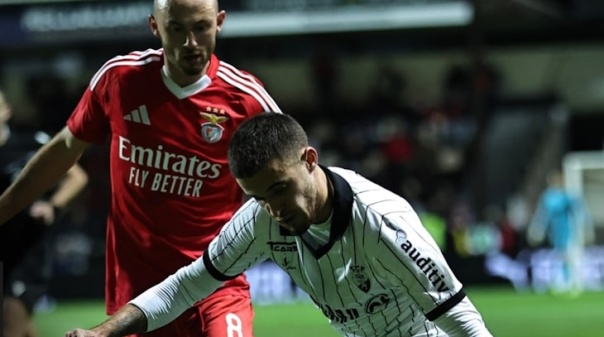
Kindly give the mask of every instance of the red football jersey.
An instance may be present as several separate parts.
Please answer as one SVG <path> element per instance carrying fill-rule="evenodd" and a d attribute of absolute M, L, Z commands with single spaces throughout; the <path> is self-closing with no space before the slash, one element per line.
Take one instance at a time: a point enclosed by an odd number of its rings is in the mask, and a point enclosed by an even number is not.
<path fill-rule="evenodd" d="M 243 194 L 229 170 L 227 160 L 228 141 L 238 125 L 252 115 L 268 111 L 281 111 L 257 78 L 212 56 L 207 74 L 194 84 L 181 88 L 168 77 L 163 65 L 163 50 L 149 50 L 113 58 L 105 63 L 93 77 L 88 88 L 66 124 L 78 139 L 93 143 L 104 142 L 109 135 L 111 144 L 110 161 L 112 200 L 107 222 L 106 255 L 106 289 L 107 311 L 110 315 L 134 297 L 200 256 L 214 237 L 242 203 Z M 243 275 L 225 284 L 217 293 L 248 294 L 249 287 Z"/>

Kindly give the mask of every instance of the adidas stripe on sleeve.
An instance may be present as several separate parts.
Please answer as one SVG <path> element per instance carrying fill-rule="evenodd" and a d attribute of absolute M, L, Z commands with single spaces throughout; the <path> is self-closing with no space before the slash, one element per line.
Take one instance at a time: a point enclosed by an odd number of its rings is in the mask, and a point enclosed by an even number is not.
<path fill-rule="evenodd" d="M 106 72 L 111 69 L 115 67 L 122 66 L 139 66 L 147 64 L 151 62 L 158 62 L 162 60 L 162 52 L 158 50 L 150 49 L 145 50 L 147 51 L 139 52 L 134 52 L 124 55 L 114 57 L 105 63 L 95 74 L 91 79 L 89 85 L 89 89 L 93 91 L 98 83 Z"/>
<path fill-rule="evenodd" d="M 265 112 L 281 112 L 281 110 L 274 100 L 259 81 L 251 75 L 246 73 L 223 61 L 220 61 L 220 65 L 217 73 L 218 77 L 233 86 L 253 97 L 260 105 Z"/>

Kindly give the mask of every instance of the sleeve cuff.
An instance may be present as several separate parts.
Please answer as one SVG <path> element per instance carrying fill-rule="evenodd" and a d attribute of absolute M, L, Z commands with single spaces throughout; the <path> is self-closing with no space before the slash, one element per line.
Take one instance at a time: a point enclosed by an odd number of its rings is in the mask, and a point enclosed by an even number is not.
<path fill-rule="evenodd" d="M 203 258 L 203 262 L 206 269 L 212 277 L 219 281 L 227 281 L 235 278 L 239 275 L 232 276 L 229 276 L 222 273 L 214 266 L 208 255 L 204 253 Z"/>
<path fill-rule="evenodd" d="M 464 289 L 462 287 L 459 292 L 454 295 L 450 298 L 425 315 L 426 318 L 431 321 L 434 321 L 452 308 L 463 300 L 466 296 Z"/>

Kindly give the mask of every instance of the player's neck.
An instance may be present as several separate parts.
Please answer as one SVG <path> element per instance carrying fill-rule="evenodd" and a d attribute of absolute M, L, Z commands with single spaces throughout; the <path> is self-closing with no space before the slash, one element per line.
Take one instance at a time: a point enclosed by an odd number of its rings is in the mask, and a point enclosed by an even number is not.
<path fill-rule="evenodd" d="M 319 188 L 317 191 L 317 207 L 318 209 L 316 219 L 314 219 L 313 223 L 322 223 L 326 221 L 329 217 L 332 211 L 333 205 L 333 189 L 332 185 L 323 169 L 319 167 L 317 172 L 320 176 L 316 178 L 319 180 Z"/>
<path fill-rule="evenodd" d="M 194 75 L 188 75 L 180 71 L 174 69 L 167 64 L 165 66 L 165 72 L 170 79 L 175 83 L 182 88 L 182 87 L 186 87 L 197 82 L 206 74 L 209 67 L 210 62 L 207 63 L 200 74 Z"/>

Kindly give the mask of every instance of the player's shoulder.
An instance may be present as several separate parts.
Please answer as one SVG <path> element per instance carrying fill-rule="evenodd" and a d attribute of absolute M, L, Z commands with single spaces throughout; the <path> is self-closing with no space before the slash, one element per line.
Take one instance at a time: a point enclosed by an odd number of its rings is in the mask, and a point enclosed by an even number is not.
<path fill-rule="evenodd" d="M 218 77 L 224 80 L 224 76 L 240 80 L 252 81 L 259 85 L 263 86 L 264 85 L 258 78 L 258 77 L 250 72 L 228 62 L 220 59 L 215 55 L 213 55 L 213 62 L 216 62 L 216 69 L 217 75 L 223 75 Z"/>
<path fill-rule="evenodd" d="M 235 219 L 239 218 L 247 220 L 248 219 L 252 219 L 256 217 L 261 207 L 258 204 L 254 199 L 248 199 L 235 213 L 231 219 Z"/>
<path fill-rule="evenodd" d="M 366 178 L 353 170 L 336 167 L 329 167 L 330 170 L 345 179 L 350 186 L 353 194 L 353 214 L 361 218 L 366 219 L 367 215 L 370 214 L 377 219 L 387 216 L 389 214 L 410 212 L 412 209 L 409 203 L 404 198 L 389 190 Z"/>
<path fill-rule="evenodd" d="M 250 72 L 239 68 L 227 62 L 221 60 L 214 56 L 213 60 L 216 64 L 215 70 L 215 76 L 213 79 L 213 83 L 232 96 L 237 97 L 253 112 L 259 112 L 259 110 L 266 112 L 272 111 L 275 112 L 281 112 L 281 110 L 265 87 L 262 81 L 256 76 Z"/>
<path fill-rule="evenodd" d="M 254 227 L 257 222 L 261 222 L 265 221 L 265 215 L 262 208 L 254 198 L 250 198 L 237 210 L 231 218 L 231 222 L 234 226 L 238 227 L 242 226 L 249 227 Z"/>
<path fill-rule="evenodd" d="M 334 173 L 338 174 L 341 177 L 349 184 L 354 195 L 355 199 L 365 199 L 369 192 L 380 192 L 382 191 L 387 192 L 387 190 L 366 178 L 357 172 L 349 169 L 333 166 L 327 168 Z"/>
<path fill-rule="evenodd" d="M 115 76 L 125 76 L 130 73 L 136 73 L 162 67 L 161 66 L 163 61 L 163 49 L 152 49 L 151 48 L 141 51 L 133 51 L 126 54 L 115 56 L 108 60 L 102 65 L 91 79 L 90 84 L 91 88 L 94 88 L 101 80 Z"/>
<path fill-rule="evenodd" d="M 229 224 L 235 232 L 247 232 L 254 236 L 258 241 L 266 241 L 277 236 L 281 235 L 280 226 L 271 217 L 261 205 L 253 198 L 246 201 L 235 213 L 232 217 Z"/>
<path fill-rule="evenodd" d="M 349 182 L 354 181 L 359 179 L 363 179 L 363 178 L 360 174 L 355 171 L 341 167 L 335 166 L 329 166 L 326 168 L 344 178 L 345 180 Z"/>

